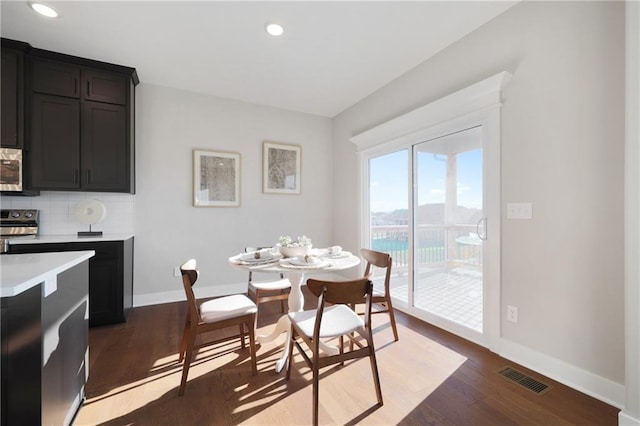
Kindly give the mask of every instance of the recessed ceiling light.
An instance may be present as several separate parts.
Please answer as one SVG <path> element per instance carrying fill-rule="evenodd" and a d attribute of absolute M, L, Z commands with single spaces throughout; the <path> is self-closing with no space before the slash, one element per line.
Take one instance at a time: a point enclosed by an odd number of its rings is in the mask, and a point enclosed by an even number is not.
<path fill-rule="evenodd" d="M 272 23 L 267 23 L 265 27 L 267 32 L 271 35 L 276 37 L 282 35 L 284 31 L 282 26 L 278 24 Z"/>
<path fill-rule="evenodd" d="M 52 7 L 44 3 L 36 2 L 30 2 L 29 4 L 32 9 L 38 13 L 42 15 L 47 17 L 52 18 L 58 17 L 58 12 Z"/>

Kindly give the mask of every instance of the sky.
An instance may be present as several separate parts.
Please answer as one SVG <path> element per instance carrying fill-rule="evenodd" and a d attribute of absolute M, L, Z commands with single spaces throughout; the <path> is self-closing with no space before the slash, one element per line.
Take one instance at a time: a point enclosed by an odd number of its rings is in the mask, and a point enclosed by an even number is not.
<path fill-rule="evenodd" d="M 372 212 L 384 212 L 408 208 L 408 188 L 409 150 L 404 150 L 371 159 L 370 164 L 370 207 Z M 458 205 L 471 208 L 482 208 L 482 149 L 476 149 L 458 154 Z M 417 190 L 419 204 L 441 203 L 445 202 L 445 181 L 446 165 L 444 156 L 422 152 L 419 154 L 417 171 L 418 175 Z"/>

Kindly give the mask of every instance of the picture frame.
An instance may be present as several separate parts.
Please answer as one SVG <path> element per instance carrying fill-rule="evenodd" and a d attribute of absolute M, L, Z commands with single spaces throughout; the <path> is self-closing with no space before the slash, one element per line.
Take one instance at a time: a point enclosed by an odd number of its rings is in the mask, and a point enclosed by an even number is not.
<path fill-rule="evenodd" d="M 280 194 L 301 194 L 301 146 L 274 142 L 263 141 L 263 193 Z"/>
<path fill-rule="evenodd" d="M 240 191 L 241 157 L 239 153 L 193 149 L 193 203 L 195 207 L 240 207 Z"/>

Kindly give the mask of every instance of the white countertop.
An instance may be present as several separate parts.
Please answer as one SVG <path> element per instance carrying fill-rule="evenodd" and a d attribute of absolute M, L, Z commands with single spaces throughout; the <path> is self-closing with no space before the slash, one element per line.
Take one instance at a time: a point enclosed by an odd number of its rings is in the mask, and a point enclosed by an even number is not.
<path fill-rule="evenodd" d="M 4 254 L 0 256 L 0 297 L 10 297 L 15 296 L 41 283 L 45 282 L 45 296 L 55 290 L 57 275 L 86 260 L 95 255 L 95 251 L 82 251 L 47 253 L 25 254 Z"/>
<path fill-rule="evenodd" d="M 112 233 L 106 234 L 106 233 L 101 236 L 95 237 L 78 237 L 77 234 L 59 235 L 42 235 L 35 237 L 20 237 L 9 239 L 9 245 L 35 244 L 52 243 L 68 243 L 91 242 L 118 241 L 123 241 L 133 237 L 135 234 L 127 233 Z"/>

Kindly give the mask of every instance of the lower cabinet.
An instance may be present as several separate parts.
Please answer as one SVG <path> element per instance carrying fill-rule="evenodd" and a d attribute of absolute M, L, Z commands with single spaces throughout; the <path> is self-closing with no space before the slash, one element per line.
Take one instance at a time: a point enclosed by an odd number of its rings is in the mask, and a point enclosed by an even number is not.
<path fill-rule="evenodd" d="M 38 285 L 14 297 L 0 298 L 0 372 L 0 426 L 6 426 L 14 424 L 37 425 L 42 423 L 41 396 L 42 337 L 41 328 L 41 311 L 42 293 L 41 284 Z"/>
<path fill-rule="evenodd" d="M 96 255 L 89 260 L 89 327 L 125 322 L 132 306 L 133 280 L 133 248 L 134 238 L 122 241 L 51 243 L 33 244 L 15 244 L 10 246 L 10 253 L 34 253 L 94 250 Z"/>
<path fill-rule="evenodd" d="M 0 426 L 25 425 L 70 425 L 85 397 L 84 390 L 89 371 L 87 318 L 88 288 L 88 261 L 83 262 L 57 274 L 55 290 L 46 296 L 43 291 L 43 282 L 15 296 L 0 298 Z"/>

